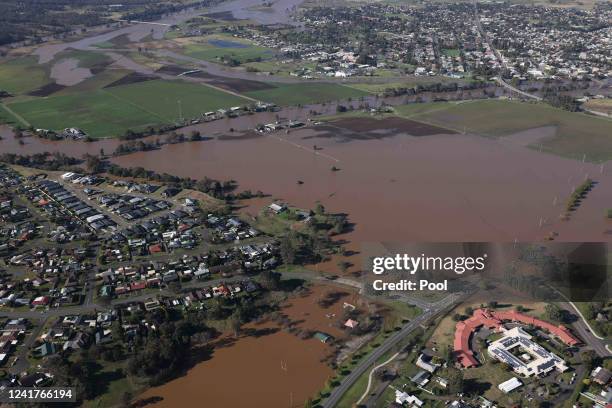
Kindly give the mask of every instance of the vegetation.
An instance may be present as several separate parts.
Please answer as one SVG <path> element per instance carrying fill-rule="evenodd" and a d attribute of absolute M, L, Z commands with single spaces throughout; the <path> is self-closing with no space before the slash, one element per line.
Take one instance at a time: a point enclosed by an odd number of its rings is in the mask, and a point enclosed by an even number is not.
<path fill-rule="evenodd" d="M 154 80 L 98 90 L 11 103 L 6 106 L 37 128 L 59 130 L 69 127 L 77 127 L 83 129 L 89 136 L 94 138 L 118 136 L 124 134 L 129 130 L 141 131 L 151 127 L 180 121 L 184 118 L 197 117 L 207 111 L 244 104 L 244 99 L 206 86 L 190 84 L 182 81 L 172 81 Z"/>
<path fill-rule="evenodd" d="M 576 207 L 580 205 L 581 200 L 585 198 L 586 194 L 592 189 L 594 185 L 594 181 L 590 179 L 587 179 L 577 187 L 574 190 L 568 200 L 566 205 L 566 209 L 568 212 L 576 209 Z"/>
<path fill-rule="evenodd" d="M 290 105 L 298 105 L 319 103 L 346 99 L 351 98 L 356 98 L 367 95 L 367 93 L 356 89 L 341 85 L 332 83 L 300 83 L 296 84 L 278 84 L 275 88 L 263 90 L 247 92 L 244 94 L 259 100 L 285 106 Z"/>
<path fill-rule="evenodd" d="M 494 100 L 484 100 L 457 104 L 444 102 L 421 104 L 413 104 L 395 108 L 398 114 L 426 122 L 454 129 L 460 132 L 466 131 L 490 137 L 502 137 L 523 131 L 540 127 L 550 126 L 555 128 L 554 136 L 534 143 L 530 147 L 567 157 L 595 162 L 612 159 L 612 140 L 609 136 L 612 132 L 612 122 L 607 119 L 595 117 L 580 113 L 572 113 L 541 103 L 529 103 Z M 414 111 L 413 108 L 423 112 Z"/>

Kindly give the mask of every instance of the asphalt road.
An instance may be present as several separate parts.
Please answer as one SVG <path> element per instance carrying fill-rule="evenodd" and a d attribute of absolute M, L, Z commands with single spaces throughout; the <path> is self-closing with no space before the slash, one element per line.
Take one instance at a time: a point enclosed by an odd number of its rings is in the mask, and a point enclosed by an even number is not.
<path fill-rule="evenodd" d="M 586 345 L 593 349 L 595 353 L 601 357 L 608 357 L 612 354 L 606 349 L 606 341 L 595 337 L 584 321 L 576 312 L 569 302 L 558 303 L 559 307 L 567 311 L 571 314 L 577 317 L 577 320 L 572 323 L 572 326 Z"/>

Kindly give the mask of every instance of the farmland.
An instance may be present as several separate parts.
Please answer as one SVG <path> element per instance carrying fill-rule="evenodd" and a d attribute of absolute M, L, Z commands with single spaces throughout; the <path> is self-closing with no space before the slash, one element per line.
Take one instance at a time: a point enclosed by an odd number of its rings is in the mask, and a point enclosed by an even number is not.
<path fill-rule="evenodd" d="M 245 95 L 256 99 L 281 105 L 288 105 L 309 104 L 326 102 L 351 98 L 356 98 L 367 95 L 366 92 L 351 88 L 342 85 L 330 83 L 301 83 L 297 84 L 288 84 L 278 85 L 276 88 L 245 93 Z"/>

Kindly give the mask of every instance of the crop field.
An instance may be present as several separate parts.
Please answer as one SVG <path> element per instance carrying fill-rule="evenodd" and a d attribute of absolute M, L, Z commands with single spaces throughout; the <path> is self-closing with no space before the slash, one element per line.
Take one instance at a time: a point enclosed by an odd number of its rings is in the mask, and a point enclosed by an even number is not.
<path fill-rule="evenodd" d="M 244 93 L 248 96 L 260 100 L 273 103 L 284 106 L 288 105 L 309 104 L 341 100 L 351 98 L 356 98 L 367 95 L 367 92 L 337 84 L 329 83 L 298 83 L 296 84 L 279 84 L 276 88 Z"/>
<path fill-rule="evenodd" d="M 58 130 L 68 127 L 80 127 L 90 136 L 95 138 L 119 136 L 129 129 L 140 130 L 149 126 L 175 122 L 179 117 L 179 106 L 183 117 L 188 118 L 194 117 L 206 111 L 243 104 L 246 100 L 206 86 L 179 81 L 154 80 L 109 88 L 29 100 L 10 104 L 5 107 L 21 117 L 34 127 Z M 9 116 L 5 111 L 3 116 Z"/>
<path fill-rule="evenodd" d="M 464 103 L 434 103 L 407 105 L 397 109 L 398 114 L 429 123 L 490 137 L 499 137 L 540 127 L 551 126 L 555 128 L 554 136 L 540 140 L 532 146 L 562 156 L 581 160 L 584 156 L 587 161 L 596 162 L 612 159 L 612 120 L 579 113 L 572 113 L 540 103 L 528 103 L 494 100 L 487 100 Z"/>
<path fill-rule="evenodd" d="M 14 95 L 20 95 L 41 87 L 50 82 L 46 69 L 42 66 L 38 65 L 36 57 L 26 57 L 16 59 L 0 64 L 0 90 L 4 90 Z"/>

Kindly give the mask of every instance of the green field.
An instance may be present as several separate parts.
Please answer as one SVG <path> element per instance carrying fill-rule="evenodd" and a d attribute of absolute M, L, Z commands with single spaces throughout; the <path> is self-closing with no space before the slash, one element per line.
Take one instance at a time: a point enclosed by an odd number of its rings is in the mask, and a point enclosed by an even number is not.
<path fill-rule="evenodd" d="M 437 103 L 413 104 L 397 107 L 398 114 L 433 124 L 490 137 L 499 137 L 539 127 L 555 126 L 555 135 L 551 138 L 539 141 L 532 146 L 540 149 L 540 143 L 543 150 L 562 156 L 581 160 L 585 154 L 587 161 L 596 162 L 612 159 L 612 121 L 606 119 L 579 113 L 574 113 L 551 107 L 543 103 L 530 103 L 496 100 L 479 101 L 460 103 Z"/>
<path fill-rule="evenodd" d="M 174 81 L 154 80 L 117 87 L 107 88 L 107 91 L 116 97 L 139 107 L 144 110 L 149 112 L 166 121 L 176 121 L 179 116 L 179 100 L 183 118 L 192 118 L 198 116 L 207 111 L 244 105 L 249 102 L 247 100 L 201 84 L 192 83 L 181 81 Z"/>
<path fill-rule="evenodd" d="M 277 88 L 248 92 L 244 94 L 259 100 L 285 106 L 290 105 L 309 104 L 356 98 L 367 95 L 367 92 L 341 85 L 332 83 L 299 83 L 295 84 L 278 84 Z"/>
<path fill-rule="evenodd" d="M 273 55 L 273 50 L 267 48 L 254 45 L 247 41 L 231 37 L 217 35 L 208 37 L 205 42 L 192 43 L 186 45 L 183 51 L 185 55 L 205 61 L 218 62 L 224 58 L 230 58 L 242 63 L 259 59 L 263 60 L 269 58 Z M 207 41 L 219 41 L 223 42 L 224 46 L 217 46 Z"/>
<path fill-rule="evenodd" d="M 68 127 L 79 127 L 92 137 L 96 138 L 123 135 L 127 129 L 138 130 L 155 125 L 173 123 L 179 118 L 179 105 L 177 101 L 181 101 L 183 118 L 192 118 L 206 111 L 244 104 L 247 100 L 201 85 L 178 81 L 154 80 L 105 89 L 96 89 L 86 92 L 41 98 L 9 104 L 8 107 L 35 127 L 58 130 Z"/>
<path fill-rule="evenodd" d="M 89 135 L 93 137 L 105 137 L 122 135 L 128 129 L 136 129 L 143 128 L 148 125 L 153 125 L 162 122 L 159 118 L 129 103 L 116 98 L 102 90 L 98 90 L 88 93 L 84 93 L 35 99 L 27 101 L 14 103 L 9 105 L 12 110 L 23 117 L 34 127 L 48 129 L 59 130 L 69 127 L 77 127 L 82 129 Z"/>
<path fill-rule="evenodd" d="M 51 82 L 45 67 L 38 65 L 36 57 L 24 57 L 0 63 L 0 90 L 4 90 L 14 95 L 18 95 L 27 93 Z"/>

